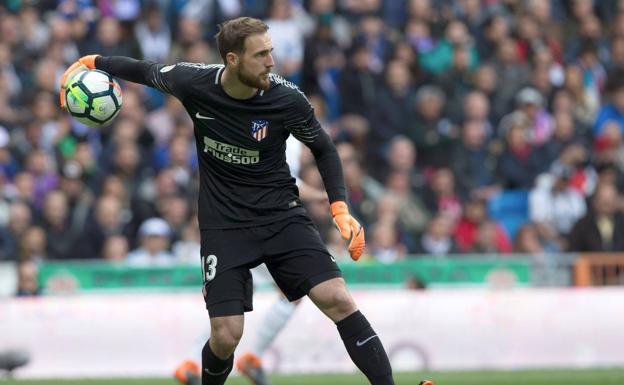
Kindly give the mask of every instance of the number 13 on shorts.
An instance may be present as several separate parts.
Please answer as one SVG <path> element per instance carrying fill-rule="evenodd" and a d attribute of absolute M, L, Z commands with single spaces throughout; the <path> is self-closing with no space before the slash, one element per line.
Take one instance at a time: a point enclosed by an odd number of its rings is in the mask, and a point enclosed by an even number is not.
<path fill-rule="evenodd" d="M 216 276 L 217 259 L 216 255 L 211 254 L 211 255 L 201 257 L 202 279 L 206 282 L 210 282 Z"/>

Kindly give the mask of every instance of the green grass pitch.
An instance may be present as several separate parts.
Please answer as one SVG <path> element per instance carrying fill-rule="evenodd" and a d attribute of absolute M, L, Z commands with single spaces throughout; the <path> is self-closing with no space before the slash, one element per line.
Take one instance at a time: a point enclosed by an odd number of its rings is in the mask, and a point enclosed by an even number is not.
<path fill-rule="evenodd" d="M 486 371 L 454 372 L 404 373 L 399 373 L 395 376 L 397 385 L 417 385 L 421 379 L 432 379 L 436 385 L 624 385 L 624 368 L 619 369 L 563 370 L 515 371 Z M 80 380 L 4 380 L 0 379 L 0 385 L 176 385 L 175 381 L 168 379 L 124 379 L 94 380 L 90 379 Z M 316 376 L 311 375 L 307 376 L 272 376 L 273 385 L 364 385 L 369 384 L 362 375 L 322 375 Z M 231 377 L 225 385 L 250 385 L 247 381 L 239 377 Z"/>

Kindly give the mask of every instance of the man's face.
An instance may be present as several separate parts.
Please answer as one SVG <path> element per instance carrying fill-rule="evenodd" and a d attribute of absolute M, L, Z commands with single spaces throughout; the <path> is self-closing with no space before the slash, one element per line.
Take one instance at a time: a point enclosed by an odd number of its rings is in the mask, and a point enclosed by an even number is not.
<path fill-rule="evenodd" d="M 250 35 L 246 38 L 244 52 L 239 55 L 239 59 L 237 67 L 237 75 L 240 82 L 250 87 L 265 90 L 270 88 L 269 74 L 274 64 L 273 58 L 271 53 L 273 49 L 271 40 L 268 33 Z"/>
<path fill-rule="evenodd" d="M 594 208 L 598 216 L 602 215 L 609 216 L 614 214 L 617 210 L 617 205 L 618 195 L 617 191 L 615 187 L 611 185 L 606 185 L 602 186 L 599 186 L 595 194 L 593 201 Z"/>

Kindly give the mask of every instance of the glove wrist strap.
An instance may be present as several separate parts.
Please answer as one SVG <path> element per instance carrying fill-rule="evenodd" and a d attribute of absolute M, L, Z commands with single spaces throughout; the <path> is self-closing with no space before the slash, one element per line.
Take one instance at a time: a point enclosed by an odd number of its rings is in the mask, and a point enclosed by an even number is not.
<path fill-rule="evenodd" d="M 349 214 L 348 208 L 347 204 L 343 201 L 336 201 L 332 203 L 331 204 L 330 206 L 332 217 L 343 214 Z"/>

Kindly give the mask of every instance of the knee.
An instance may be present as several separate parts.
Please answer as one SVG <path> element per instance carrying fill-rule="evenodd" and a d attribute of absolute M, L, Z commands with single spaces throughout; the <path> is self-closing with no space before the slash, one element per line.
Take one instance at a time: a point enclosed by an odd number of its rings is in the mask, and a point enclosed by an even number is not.
<path fill-rule="evenodd" d="M 345 317 L 351 314 L 356 310 L 356 306 L 354 301 L 352 297 L 345 287 L 340 288 L 336 290 L 335 289 L 330 298 L 331 306 L 337 315 Z"/>
<path fill-rule="evenodd" d="M 340 321 L 357 310 L 357 307 L 342 278 L 336 278 L 321 283 L 311 289 L 308 295 L 320 310 L 335 322 Z"/>
<path fill-rule="evenodd" d="M 353 313 L 357 308 L 352 297 L 345 287 L 335 287 L 333 290 L 326 292 L 324 297 L 318 304 L 322 311 L 328 315 L 334 321 L 340 320 Z"/>
<path fill-rule="evenodd" d="M 243 327 L 236 322 L 231 322 L 213 321 L 211 324 L 211 336 L 210 338 L 213 343 L 210 345 L 216 350 L 214 353 L 222 357 L 228 357 L 233 353 L 241 338 L 243 331 Z"/>

